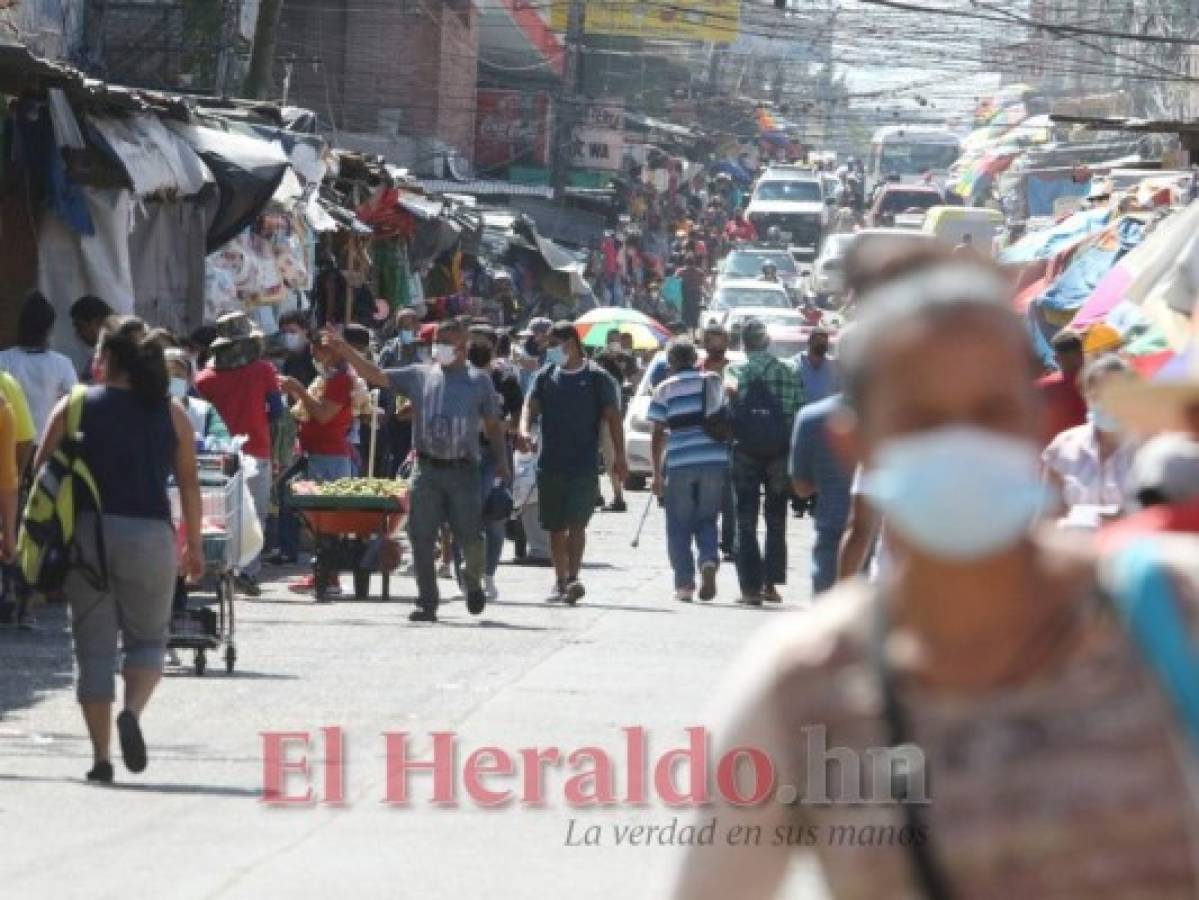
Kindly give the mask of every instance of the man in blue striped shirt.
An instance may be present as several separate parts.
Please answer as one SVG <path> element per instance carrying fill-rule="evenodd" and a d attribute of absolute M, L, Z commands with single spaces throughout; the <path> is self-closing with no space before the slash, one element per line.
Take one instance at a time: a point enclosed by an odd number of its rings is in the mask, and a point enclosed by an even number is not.
<path fill-rule="evenodd" d="M 689 603 L 695 594 L 696 551 L 702 582 L 697 596 L 704 601 L 714 599 L 719 558 L 717 523 L 729 467 L 728 445 L 711 438 L 704 429 L 704 421 L 724 408 L 725 398 L 720 376 L 698 370 L 696 347 L 686 339 L 675 339 L 668 348 L 667 359 L 672 374 L 656 388 L 647 416 L 654 426 L 652 445 L 654 494 L 664 500 L 667 520 L 668 553 L 674 574 L 677 600 Z"/>

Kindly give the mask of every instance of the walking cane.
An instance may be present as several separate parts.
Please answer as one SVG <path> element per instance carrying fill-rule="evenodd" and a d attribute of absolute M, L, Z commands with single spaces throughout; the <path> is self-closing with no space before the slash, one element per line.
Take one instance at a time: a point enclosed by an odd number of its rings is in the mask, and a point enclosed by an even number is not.
<path fill-rule="evenodd" d="M 636 548 L 638 547 L 641 534 L 655 497 L 651 490 L 644 509 L 634 538 L 631 543 L 631 547 Z"/>
<path fill-rule="evenodd" d="M 367 471 L 367 477 L 374 477 L 378 427 L 378 408 L 380 393 L 379 389 L 375 389 L 370 392 L 370 397 L 372 406 L 371 413 L 371 430 L 368 455 L 369 459 Z"/>

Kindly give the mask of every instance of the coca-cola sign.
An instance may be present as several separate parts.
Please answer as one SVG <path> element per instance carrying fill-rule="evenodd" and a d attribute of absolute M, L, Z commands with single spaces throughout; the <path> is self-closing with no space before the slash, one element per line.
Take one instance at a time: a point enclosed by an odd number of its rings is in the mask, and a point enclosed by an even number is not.
<path fill-rule="evenodd" d="M 475 160 L 476 168 L 481 172 L 491 169 L 496 170 L 515 164 L 547 166 L 549 133 L 549 97 L 546 93 L 488 89 L 480 89 L 478 93 L 476 125 Z"/>

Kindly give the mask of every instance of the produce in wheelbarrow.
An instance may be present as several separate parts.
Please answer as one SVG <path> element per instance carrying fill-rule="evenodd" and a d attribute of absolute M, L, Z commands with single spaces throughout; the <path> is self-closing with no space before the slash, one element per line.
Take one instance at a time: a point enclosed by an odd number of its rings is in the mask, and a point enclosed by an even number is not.
<path fill-rule="evenodd" d="M 330 497 L 404 497 L 408 489 L 406 481 L 374 478 L 348 478 L 322 483 L 303 481 L 294 482 L 291 486 L 292 494 Z"/>

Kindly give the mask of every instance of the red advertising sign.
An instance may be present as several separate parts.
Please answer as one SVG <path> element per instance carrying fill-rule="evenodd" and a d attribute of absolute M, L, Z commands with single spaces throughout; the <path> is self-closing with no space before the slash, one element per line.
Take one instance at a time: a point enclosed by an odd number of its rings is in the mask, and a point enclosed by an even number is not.
<path fill-rule="evenodd" d="M 547 94 L 493 89 L 479 89 L 477 95 L 475 166 L 481 172 L 517 164 L 543 166 L 547 165 L 550 130 L 549 125 L 550 100 Z"/>

